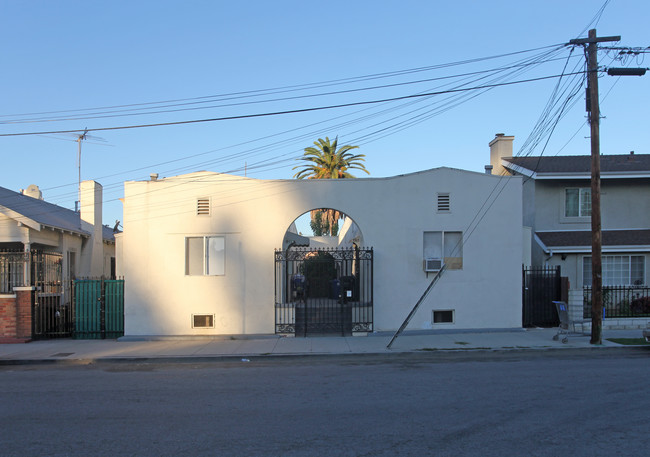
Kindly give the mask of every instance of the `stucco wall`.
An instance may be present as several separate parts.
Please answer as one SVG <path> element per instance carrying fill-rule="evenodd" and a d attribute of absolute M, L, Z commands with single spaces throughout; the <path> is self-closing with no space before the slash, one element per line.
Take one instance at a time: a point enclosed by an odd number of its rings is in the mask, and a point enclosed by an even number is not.
<path fill-rule="evenodd" d="M 360 228 L 365 246 L 374 247 L 374 330 L 394 330 L 399 326 L 430 281 L 423 270 L 423 231 L 464 231 L 463 270 L 446 272 L 412 321 L 410 328 L 431 328 L 432 309 L 455 309 L 455 324 L 444 324 L 444 328 L 504 328 L 521 326 L 522 203 L 520 178 L 506 178 L 452 169 L 442 168 L 393 178 L 342 180 L 257 180 L 212 173 L 197 173 L 156 181 L 126 183 L 121 268 L 125 276 L 125 335 L 164 335 L 274 333 L 274 249 L 281 247 L 285 231 L 298 216 L 312 209 L 330 206 L 349 215 Z M 224 276 L 185 276 L 185 236 L 224 235 L 226 242 L 226 272 Z M 215 329 L 191 329 L 191 314 L 215 313 Z M 451 209 L 447 214 L 436 212 L 437 192 L 451 193 Z M 196 216 L 196 199 L 210 197 L 211 216 Z M 476 217 L 488 196 L 499 195 L 484 217 Z"/>
<path fill-rule="evenodd" d="M 602 179 L 601 184 L 601 199 L 602 229 L 623 229 L 646 228 L 650 225 L 650 198 L 648 198 L 648 186 L 640 180 Z M 571 187 L 590 187 L 590 182 L 586 180 L 582 181 L 545 181 L 537 180 L 536 184 L 535 197 L 535 223 L 534 227 L 536 231 L 565 230 L 590 230 L 590 218 L 565 218 L 564 213 L 565 189 Z"/>

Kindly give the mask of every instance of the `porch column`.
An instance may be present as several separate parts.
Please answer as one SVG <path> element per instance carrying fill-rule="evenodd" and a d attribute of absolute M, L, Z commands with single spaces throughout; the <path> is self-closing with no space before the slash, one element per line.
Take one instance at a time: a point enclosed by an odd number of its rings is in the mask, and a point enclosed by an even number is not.
<path fill-rule="evenodd" d="M 24 257 L 23 266 L 24 270 L 23 279 L 23 286 L 31 286 L 31 243 L 27 242 L 28 243 L 24 243 Z"/>
<path fill-rule="evenodd" d="M 35 287 L 14 287 L 14 292 L 16 296 L 16 339 L 30 340 L 32 336 L 32 324 L 33 320 L 32 309 L 32 303 Z"/>

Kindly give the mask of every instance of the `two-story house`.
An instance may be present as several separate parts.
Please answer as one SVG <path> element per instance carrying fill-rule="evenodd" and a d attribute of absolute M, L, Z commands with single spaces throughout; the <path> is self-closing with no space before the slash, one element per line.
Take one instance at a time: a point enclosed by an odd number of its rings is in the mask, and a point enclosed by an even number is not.
<path fill-rule="evenodd" d="M 518 175 L 524 178 L 523 187 L 524 265 L 560 265 L 563 276 L 568 277 L 570 285 L 569 298 L 570 311 L 573 318 L 588 317 L 590 312 L 591 262 L 591 156 L 513 157 L 512 148 L 514 137 L 498 134 L 490 144 L 491 164 L 494 175 Z M 602 258 L 605 316 L 604 327 L 609 328 L 623 326 L 633 328 L 645 327 L 650 318 L 650 304 L 647 267 L 650 250 L 650 155 L 630 153 L 622 155 L 601 155 L 601 194 Z"/>

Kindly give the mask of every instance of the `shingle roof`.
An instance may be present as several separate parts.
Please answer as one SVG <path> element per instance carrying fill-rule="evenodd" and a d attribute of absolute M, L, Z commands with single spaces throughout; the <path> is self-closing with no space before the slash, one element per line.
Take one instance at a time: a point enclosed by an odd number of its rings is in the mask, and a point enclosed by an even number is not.
<path fill-rule="evenodd" d="M 557 232 L 536 232 L 537 235 L 546 246 L 555 248 L 560 247 L 590 247 L 592 242 L 592 235 L 591 231 L 561 231 Z M 640 230 L 602 230 L 602 246 L 650 246 L 650 230 L 644 229 Z"/>
<path fill-rule="evenodd" d="M 54 204 L 12 191 L 0 186 L 0 205 L 5 207 L 19 214 L 40 224 L 57 229 L 63 230 L 86 236 L 90 236 L 89 232 L 82 229 L 80 214 L 74 211 Z M 111 228 L 103 226 L 103 240 L 114 241 L 114 235 Z"/>
<path fill-rule="evenodd" d="M 559 156 L 555 157 L 517 157 L 505 158 L 503 159 L 513 164 L 539 174 L 550 173 L 590 173 L 591 169 L 591 156 Z M 600 155 L 600 161 L 601 173 L 614 172 L 650 172 L 650 154 L 627 154 L 625 155 Z"/>

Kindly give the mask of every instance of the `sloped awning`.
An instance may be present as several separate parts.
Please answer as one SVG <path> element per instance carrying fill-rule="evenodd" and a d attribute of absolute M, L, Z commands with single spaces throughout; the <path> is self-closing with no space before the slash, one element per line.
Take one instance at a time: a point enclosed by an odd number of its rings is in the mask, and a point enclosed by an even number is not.
<path fill-rule="evenodd" d="M 538 232 L 535 233 L 536 240 L 542 247 L 547 252 L 551 251 L 557 253 L 574 253 L 591 252 L 592 238 L 592 232 L 588 230 L 580 231 L 560 231 Z M 641 229 L 637 230 L 602 230 L 602 248 L 603 252 L 622 252 L 626 251 L 637 252 L 650 252 L 650 230 L 646 229 Z"/>

